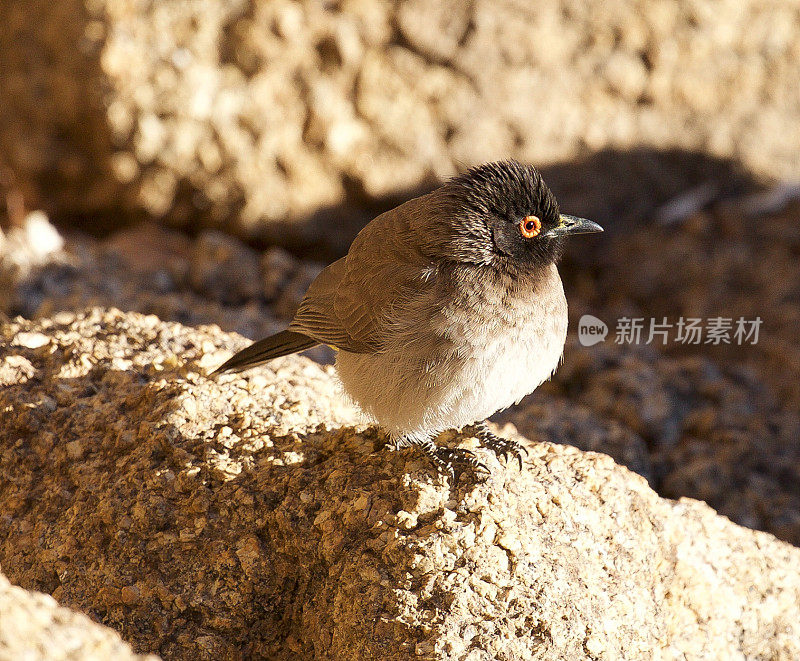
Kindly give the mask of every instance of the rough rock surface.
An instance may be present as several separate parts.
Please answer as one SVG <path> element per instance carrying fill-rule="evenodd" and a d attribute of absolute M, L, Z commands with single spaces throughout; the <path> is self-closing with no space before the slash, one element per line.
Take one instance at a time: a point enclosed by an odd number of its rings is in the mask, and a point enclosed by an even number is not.
<path fill-rule="evenodd" d="M 800 346 L 796 340 L 800 318 L 800 229 L 800 204 L 795 203 L 777 213 L 755 215 L 746 212 L 753 202 L 742 200 L 733 205 L 722 204 L 669 225 L 653 222 L 630 225 L 616 235 L 608 235 L 593 251 L 573 250 L 563 268 L 575 327 L 581 313 L 593 313 L 610 324 L 612 335 L 601 348 L 567 348 L 567 361 L 554 380 L 559 391 L 587 405 L 601 417 L 611 416 L 645 438 L 653 464 L 654 486 L 665 497 L 685 495 L 704 500 L 739 523 L 761 528 L 800 546 L 800 402 Z M 625 316 L 676 322 L 679 317 L 762 319 L 760 338 L 756 345 L 669 343 L 663 347 L 653 344 L 633 353 L 613 344 L 614 322 Z"/>
<path fill-rule="evenodd" d="M 512 155 L 543 166 L 607 148 L 626 150 L 635 146 L 674 147 L 734 158 L 758 175 L 795 179 L 800 168 L 798 113 L 800 109 L 800 9 L 797 4 L 758 0 L 651 1 L 553 0 L 531 4 L 512 0 L 371 2 L 347 0 L 337 3 L 247 0 L 211 3 L 119 0 L 7 0 L 0 4 L 0 86 L 5 92 L 0 112 L 0 154 L 31 209 L 46 205 L 60 217 L 120 209 L 129 215 L 139 209 L 183 223 L 200 216 L 213 225 L 228 224 L 247 234 L 268 232 L 272 238 L 313 243 L 338 216 L 322 214 L 324 222 L 287 230 L 282 224 L 343 203 L 351 217 L 355 206 L 448 176 L 463 165 Z M 659 162 L 643 163 L 648 172 L 659 171 Z"/>
<path fill-rule="evenodd" d="M 0 573 L 0 659 L 11 661 L 96 661 L 120 660 L 158 661 L 154 655 L 141 656 L 134 654 L 128 645 L 122 641 L 117 633 L 93 622 L 86 616 L 59 606 L 52 597 L 10 585 L 7 579 Z"/>
<path fill-rule="evenodd" d="M 762 380 L 749 371 L 699 356 L 664 356 L 648 347 L 597 346 L 586 348 L 573 341 L 567 346 L 565 363 L 552 381 L 517 406 L 497 416 L 499 420 L 515 423 L 523 435 L 536 439 L 551 426 L 557 438 L 578 448 L 603 452 L 649 479 L 652 487 L 665 497 L 690 496 L 705 502 L 742 525 L 766 530 L 794 544 L 800 544 L 800 495 L 796 489 L 800 479 L 800 415 L 773 396 Z M 560 416 L 550 423 L 543 410 L 560 411 Z"/>
<path fill-rule="evenodd" d="M 297 356 L 279 360 L 260 370 L 212 381 L 202 375 L 244 342 L 210 327 L 194 330 L 150 316 L 97 309 L 33 322 L 16 319 L 2 326 L 0 362 L 0 448 L 1 564 L 13 582 L 43 591 L 119 630 L 135 647 L 175 659 L 302 658 L 357 659 L 753 658 L 794 658 L 800 655 L 800 551 L 764 533 L 738 527 L 699 502 L 662 500 L 639 477 L 600 455 L 546 442 L 525 441 L 531 455 L 522 472 L 479 450 L 493 471 L 487 482 L 447 485 L 434 477 L 413 451 L 387 452 L 375 431 L 356 426 L 356 413 L 337 396 L 329 370 Z M 474 445 L 474 439 L 450 436 L 442 441 Z"/>
<path fill-rule="evenodd" d="M 789 408 L 800 412 L 800 383 L 795 377 L 800 371 L 800 343 L 796 342 L 800 318 L 800 202 L 795 201 L 772 213 L 748 214 L 749 198 L 717 205 L 689 216 L 681 223 L 668 224 L 653 222 L 630 224 L 622 231 L 608 236 L 592 253 L 573 251 L 570 273 L 588 271 L 582 291 L 591 307 L 610 320 L 621 316 L 670 317 L 673 322 L 678 316 L 708 318 L 719 316 L 762 320 L 759 343 L 744 350 L 734 342 L 696 346 L 670 342 L 662 351 L 677 356 L 699 353 L 712 360 L 749 369 L 752 378 L 763 380 Z"/>

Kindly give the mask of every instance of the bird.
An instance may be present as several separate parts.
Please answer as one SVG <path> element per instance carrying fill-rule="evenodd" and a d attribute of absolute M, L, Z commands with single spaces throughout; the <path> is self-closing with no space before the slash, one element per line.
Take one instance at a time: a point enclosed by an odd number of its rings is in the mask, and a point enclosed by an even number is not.
<path fill-rule="evenodd" d="M 469 430 L 482 445 L 507 461 L 514 457 L 522 470 L 524 446 L 491 432 L 485 419 L 518 402 L 552 376 L 562 360 L 567 331 L 567 301 L 556 265 L 569 235 L 604 231 L 593 221 L 561 213 L 556 198 L 535 167 L 511 159 L 477 166 L 451 178 L 431 192 L 405 202 L 373 219 L 357 234 L 346 255 L 325 268 L 310 285 L 287 329 L 240 350 L 211 374 L 244 370 L 324 343 L 336 349 L 335 371 L 345 393 L 371 421 L 387 431 L 391 450 L 413 446 L 427 456 L 438 473 L 454 478 L 456 469 L 490 472 L 472 450 L 438 446 L 435 439 L 447 429 Z"/>

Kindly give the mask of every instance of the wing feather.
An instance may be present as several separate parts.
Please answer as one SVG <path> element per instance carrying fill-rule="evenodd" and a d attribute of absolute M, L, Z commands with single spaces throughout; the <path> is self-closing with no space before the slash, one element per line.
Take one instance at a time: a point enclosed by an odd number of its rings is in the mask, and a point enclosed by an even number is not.
<path fill-rule="evenodd" d="M 408 302 L 433 285 L 431 274 L 435 267 L 424 246 L 419 244 L 420 238 L 426 236 L 420 225 L 429 221 L 430 205 L 426 206 L 427 196 L 406 203 L 374 219 L 359 233 L 346 256 L 324 269 L 310 287 L 289 329 L 346 351 L 357 353 L 377 353 L 384 349 L 393 325 L 393 312 L 406 306 Z"/>

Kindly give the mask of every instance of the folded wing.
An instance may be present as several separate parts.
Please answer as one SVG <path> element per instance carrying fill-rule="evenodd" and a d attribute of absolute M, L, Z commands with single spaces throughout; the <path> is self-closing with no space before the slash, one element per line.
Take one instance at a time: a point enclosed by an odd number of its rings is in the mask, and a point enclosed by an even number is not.
<path fill-rule="evenodd" d="M 311 285 L 289 329 L 345 351 L 356 353 L 381 353 L 392 332 L 395 313 L 431 287 L 435 266 L 425 255 L 424 246 L 418 245 L 419 237 L 424 236 L 417 227 L 424 219 L 420 214 L 425 213 L 424 198 L 418 198 L 402 205 L 376 218 L 359 233 L 346 256 L 327 267 Z"/>

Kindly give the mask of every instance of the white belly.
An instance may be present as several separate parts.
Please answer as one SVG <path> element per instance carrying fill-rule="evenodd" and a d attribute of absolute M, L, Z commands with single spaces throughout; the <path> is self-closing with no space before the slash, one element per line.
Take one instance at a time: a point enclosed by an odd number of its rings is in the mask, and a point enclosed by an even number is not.
<path fill-rule="evenodd" d="M 567 327 L 566 299 L 554 265 L 550 276 L 539 290 L 522 295 L 510 305 L 504 300 L 502 313 L 492 309 L 491 300 L 469 315 L 445 310 L 438 316 L 441 335 L 427 328 L 403 335 L 380 354 L 356 354 L 341 351 L 337 359 L 336 368 L 345 391 L 369 417 L 394 434 L 429 434 L 478 422 L 520 400 L 552 375 L 559 363 L 563 351 Z"/>

